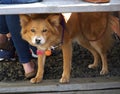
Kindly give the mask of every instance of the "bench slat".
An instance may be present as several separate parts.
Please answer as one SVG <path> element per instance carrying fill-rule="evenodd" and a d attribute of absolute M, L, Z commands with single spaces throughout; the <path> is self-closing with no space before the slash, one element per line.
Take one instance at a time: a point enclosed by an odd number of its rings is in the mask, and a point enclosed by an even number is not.
<path fill-rule="evenodd" d="M 120 11 L 120 0 L 111 0 L 110 3 L 105 3 L 97 4 L 84 2 L 81 0 L 44 0 L 41 2 L 26 4 L 9 4 L 11 5 L 4 4 L 0 4 L 0 15 L 7 14 L 22 14 L 27 13 L 25 14 L 34 13 L 59 13 L 63 12 L 61 13 L 70 12 L 89 12 L 104 11 Z"/>

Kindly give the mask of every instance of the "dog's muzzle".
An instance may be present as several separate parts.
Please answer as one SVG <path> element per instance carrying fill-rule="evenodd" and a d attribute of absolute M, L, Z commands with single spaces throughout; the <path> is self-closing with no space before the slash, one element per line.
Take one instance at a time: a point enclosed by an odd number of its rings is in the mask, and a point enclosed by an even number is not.
<path fill-rule="evenodd" d="M 45 39 L 42 37 L 40 37 L 36 36 L 32 38 L 32 43 L 39 45 L 44 44 L 45 43 Z"/>

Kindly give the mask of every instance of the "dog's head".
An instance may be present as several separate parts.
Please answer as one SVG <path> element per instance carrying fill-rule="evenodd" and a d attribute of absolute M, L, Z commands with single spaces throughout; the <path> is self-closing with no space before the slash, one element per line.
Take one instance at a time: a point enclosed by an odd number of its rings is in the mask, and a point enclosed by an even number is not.
<path fill-rule="evenodd" d="M 21 34 L 23 39 L 27 41 L 32 45 L 38 47 L 36 48 L 44 49 L 44 50 L 57 43 L 58 42 L 62 41 L 61 40 L 62 31 L 64 27 L 61 24 L 62 19 L 63 21 L 63 16 L 60 14 L 54 14 L 47 16 L 49 17 L 43 18 L 39 17 L 35 18 L 35 17 L 33 18 L 27 15 L 23 14 L 21 15 L 20 16 L 20 21 L 22 29 L 21 30 Z"/>

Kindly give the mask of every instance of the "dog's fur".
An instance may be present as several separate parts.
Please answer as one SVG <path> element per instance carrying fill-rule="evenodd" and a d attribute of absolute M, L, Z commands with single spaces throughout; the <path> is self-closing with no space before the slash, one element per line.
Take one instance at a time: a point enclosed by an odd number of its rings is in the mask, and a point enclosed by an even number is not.
<path fill-rule="evenodd" d="M 107 13 L 102 13 L 98 12 L 100 13 L 73 13 L 67 23 L 65 24 L 63 16 L 60 14 L 51 14 L 50 16 L 43 18 L 39 17 L 35 18 L 36 17 L 31 18 L 30 16 L 26 15 L 20 15 L 20 20 L 22 28 L 21 35 L 22 33 L 22 38 L 27 41 L 32 45 L 37 47 L 37 49 L 44 51 L 48 49 L 52 46 L 54 46 L 62 42 L 60 41 L 63 40 L 63 44 L 61 46 L 63 54 L 63 71 L 62 76 L 60 80 L 61 83 L 64 83 L 69 82 L 70 76 L 71 67 L 72 57 L 72 44 L 73 40 L 79 42 L 77 43 L 88 49 L 92 54 L 94 58 L 94 62 L 87 67 L 92 68 L 93 68 L 97 67 L 100 59 L 101 59 L 102 63 L 102 69 L 100 73 L 102 75 L 108 73 L 107 56 L 107 51 L 110 47 L 112 42 L 111 34 L 109 26 L 109 14 Z M 42 55 L 38 55 L 38 69 L 36 77 L 31 79 L 31 83 L 37 83 L 42 81 L 44 71 L 44 67 L 46 55 L 43 53 Z M 38 43 L 35 41 L 39 39 L 42 42 Z M 62 40 L 62 35 L 64 32 L 64 36 Z M 61 22 L 64 22 L 64 24 L 61 24 Z"/>

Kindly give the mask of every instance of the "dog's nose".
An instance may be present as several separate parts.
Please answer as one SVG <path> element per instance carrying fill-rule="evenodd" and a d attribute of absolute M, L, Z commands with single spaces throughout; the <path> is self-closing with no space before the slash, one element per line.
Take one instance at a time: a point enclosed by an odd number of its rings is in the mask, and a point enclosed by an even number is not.
<path fill-rule="evenodd" d="M 41 44 L 41 40 L 36 38 L 35 40 L 36 44 Z"/>

